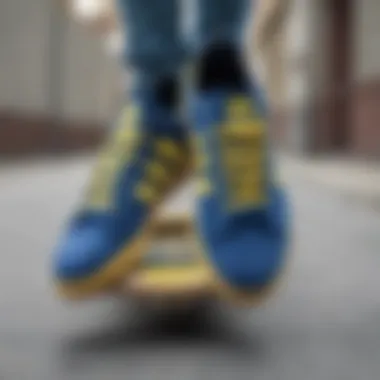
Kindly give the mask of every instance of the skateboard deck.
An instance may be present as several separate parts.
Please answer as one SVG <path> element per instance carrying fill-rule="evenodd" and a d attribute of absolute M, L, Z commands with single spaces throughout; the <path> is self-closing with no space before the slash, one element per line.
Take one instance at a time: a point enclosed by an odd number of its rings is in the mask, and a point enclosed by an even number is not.
<path fill-rule="evenodd" d="M 200 256 L 197 251 L 192 223 L 189 217 L 171 217 L 159 219 L 152 224 L 152 244 L 136 271 L 126 279 L 123 292 L 136 298 L 170 300 L 186 301 L 207 298 L 213 295 L 212 288 L 211 274 L 203 264 Z"/>

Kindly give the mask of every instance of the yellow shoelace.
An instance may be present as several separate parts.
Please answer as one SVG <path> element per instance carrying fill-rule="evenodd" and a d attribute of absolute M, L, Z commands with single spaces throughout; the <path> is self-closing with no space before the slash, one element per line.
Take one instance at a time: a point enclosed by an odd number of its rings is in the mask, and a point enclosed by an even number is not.
<path fill-rule="evenodd" d="M 144 175 L 142 179 L 137 185 L 135 189 L 135 194 L 136 198 L 143 202 L 151 205 L 159 202 L 162 198 L 171 188 L 179 178 L 185 169 L 187 157 L 187 152 L 176 142 L 169 138 L 161 138 L 154 141 L 154 151 L 150 160 L 146 163 Z"/>
<path fill-rule="evenodd" d="M 264 125 L 262 120 L 255 115 L 249 98 L 242 97 L 233 99 L 228 103 L 226 120 L 220 127 L 218 133 L 218 144 L 220 151 L 220 157 L 222 161 L 223 176 L 227 191 L 227 200 L 229 209 L 243 209 L 259 205 L 266 201 L 265 180 L 265 175 L 264 170 L 265 166 Z M 199 178 L 198 182 L 199 190 L 202 195 L 211 194 L 214 190 L 208 175 L 210 162 L 205 145 L 205 139 L 197 138 L 197 144 L 198 168 Z"/>
<path fill-rule="evenodd" d="M 153 137 L 143 135 L 139 129 L 139 112 L 134 106 L 128 106 L 122 114 L 119 123 L 118 128 L 100 153 L 86 197 L 86 208 L 108 210 L 113 207 L 115 185 L 121 170 L 130 164 L 135 157 L 135 152 L 144 144 L 153 144 L 153 152 L 144 164 L 145 166 L 143 178 L 135 185 L 134 194 L 136 198 L 145 203 L 152 204 L 159 202 L 169 188 L 174 184 L 185 169 L 189 152 L 175 140 L 167 137 L 158 138 L 152 142 L 148 141 Z"/>

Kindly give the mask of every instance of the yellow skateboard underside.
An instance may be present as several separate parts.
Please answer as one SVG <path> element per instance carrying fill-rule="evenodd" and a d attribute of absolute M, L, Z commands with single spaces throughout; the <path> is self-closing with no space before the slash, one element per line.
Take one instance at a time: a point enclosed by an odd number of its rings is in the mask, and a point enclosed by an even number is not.
<path fill-rule="evenodd" d="M 145 269 L 138 271 L 127 281 L 127 285 L 129 292 L 139 296 L 161 296 L 195 297 L 209 294 L 211 289 L 210 278 L 207 272 L 203 267 L 199 266 L 177 268 L 169 267 Z"/>
<path fill-rule="evenodd" d="M 160 220 L 153 225 L 153 236 L 154 240 L 150 252 L 148 252 L 139 269 L 125 281 L 126 291 L 130 294 L 140 297 L 169 297 L 173 296 L 182 298 L 191 297 L 201 297 L 211 293 L 211 276 L 208 270 L 202 263 L 196 251 L 194 238 L 191 221 L 187 218 L 170 218 L 172 219 Z"/>
<path fill-rule="evenodd" d="M 223 284 L 203 261 L 197 246 L 192 223 L 189 217 L 184 217 L 172 217 L 164 219 L 160 218 L 153 224 L 151 249 L 147 253 L 139 268 L 126 279 L 123 290 L 128 295 L 152 300 L 169 301 L 170 305 L 186 304 L 205 298 L 210 300 L 217 297 L 221 290 L 227 298 L 232 299 L 242 305 L 249 306 L 262 304 L 277 287 L 278 280 L 256 293 L 243 294 L 236 292 Z M 178 301 L 173 304 L 171 300 Z"/>

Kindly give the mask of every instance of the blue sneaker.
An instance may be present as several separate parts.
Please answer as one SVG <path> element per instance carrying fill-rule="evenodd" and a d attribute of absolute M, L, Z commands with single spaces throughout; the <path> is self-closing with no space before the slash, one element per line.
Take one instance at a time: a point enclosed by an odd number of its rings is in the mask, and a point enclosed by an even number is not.
<path fill-rule="evenodd" d="M 116 129 L 100 154 L 83 205 L 70 222 L 67 231 L 56 252 L 54 264 L 54 270 L 59 289 L 64 296 L 71 298 L 82 298 L 105 291 L 121 282 L 125 277 L 137 264 L 148 243 L 149 225 L 153 211 L 176 185 L 183 179 L 189 166 L 190 157 L 186 132 L 179 124 L 174 109 L 150 94 L 137 94 L 122 113 Z"/>
<path fill-rule="evenodd" d="M 197 180 L 199 187 L 199 194 L 197 222 L 202 251 L 216 276 L 218 284 L 231 296 L 252 301 L 257 300 L 272 284 L 277 277 L 283 265 L 287 249 L 288 231 L 287 201 L 283 191 L 275 182 L 274 174 L 271 169 L 267 139 L 267 127 L 264 120 L 265 111 L 258 93 L 241 74 L 232 54 L 223 49 L 217 52 L 214 67 L 212 58 L 200 69 L 200 81 L 194 95 L 192 106 L 193 125 L 196 138 Z"/>

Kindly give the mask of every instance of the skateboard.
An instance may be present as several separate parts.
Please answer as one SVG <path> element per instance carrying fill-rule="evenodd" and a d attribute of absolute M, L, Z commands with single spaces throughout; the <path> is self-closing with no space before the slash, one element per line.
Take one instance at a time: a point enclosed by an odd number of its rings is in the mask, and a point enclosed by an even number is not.
<path fill-rule="evenodd" d="M 152 240 L 151 246 L 142 259 L 141 263 L 134 273 L 130 274 L 123 285 L 122 292 L 126 295 L 141 301 L 172 305 L 187 305 L 200 302 L 214 297 L 211 274 L 202 261 L 201 256 L 197 253 L 196 240 L 191 220 L 187 217 L 168 217 L 159 219 L 153 223 L 151 232 Z"/>

